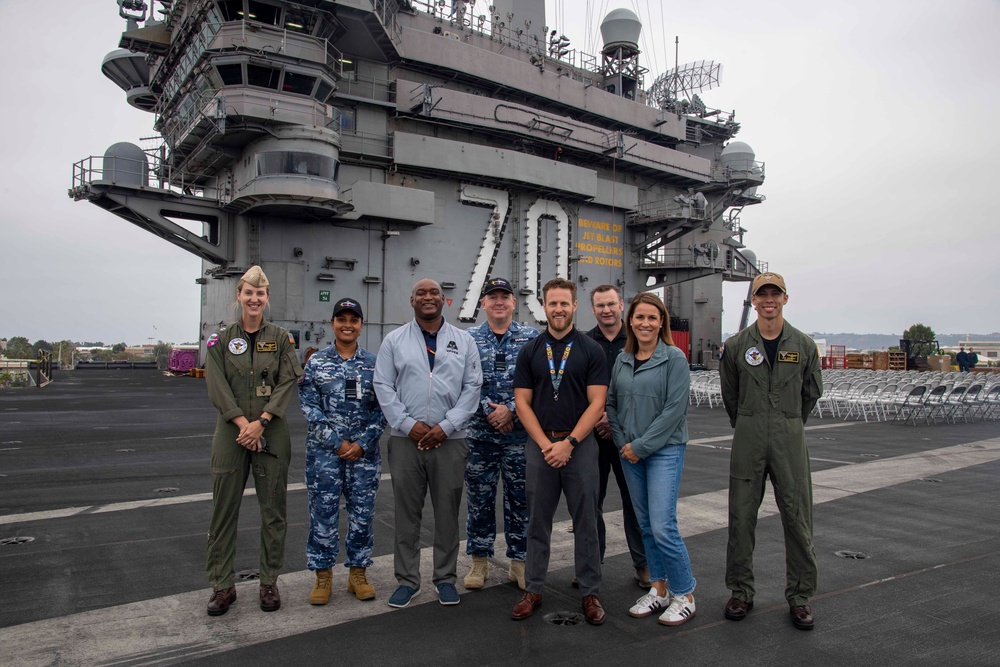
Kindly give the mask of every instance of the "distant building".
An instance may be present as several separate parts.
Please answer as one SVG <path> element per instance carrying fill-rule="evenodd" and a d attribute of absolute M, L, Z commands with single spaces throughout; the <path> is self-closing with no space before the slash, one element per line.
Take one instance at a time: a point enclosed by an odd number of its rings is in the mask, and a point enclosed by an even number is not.
<path fill-rule="evenodd" d="M 6 350 L 7 346 L 7 342 L 8 342 L 6 338 L 2 338 L 1 340 L 0 338 L 0 352 L 2 352 Z"/>

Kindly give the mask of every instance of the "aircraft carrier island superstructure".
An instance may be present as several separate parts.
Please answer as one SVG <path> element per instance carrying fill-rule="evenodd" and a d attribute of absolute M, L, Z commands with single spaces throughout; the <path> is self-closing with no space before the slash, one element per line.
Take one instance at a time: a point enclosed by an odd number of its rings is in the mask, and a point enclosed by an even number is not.
<path fill-rule="evenodd" d="M 261 264 L 272 283 L 269 319 L 293 331 L 300 351 L 329 344 L 332 302 L 345 295 L 361 300 L 367 318 L 362 344 L 375 350 L 386 332 L 411 319 L 410 287 L 417 278 L 434 277 L 445 289 L 447 319 L 461 327 L 482 320 L 477 299 L 488 276 L 508 277 L 518 290 L 517 320 L 538 326 L 545 320 L 539 299 L 542 284 L 558 274 L 580 285 L 579 326 L 590 327 L 589 290 L 602 283 L 618 284 L 627 299 L 639 290 L 662 288 L 681 345 L 693 363 L 709 363 L 721 343 L 722 281 L 748 281 L 762 268 L 744 244 L 739 211 L 764 199 L 755 192 L 765 173 L 749 145 L 731 139 L 740 129 L 732 114 L 707 107 L 697 94 L 718 82 L 719 65 L 703 62 L 675 68 L 647 86 L 638 46 L 642 26 L 633 12 L 615 8 L 602 21 L 603 52 L 595 57 L 572 49 L 567 38 L 546 25 L 544 0 L 441 1 L 393 0 L 158 0 L 117 0 L 127 28 L 101 69 L 126 92 L 127 103 L 152 113 L 157 137 L 144 147 L 122 142 L 76 164 L 71 192 L 202 258 L 201 341 L 231 319 L 236 282 L 249 265 Z"/>

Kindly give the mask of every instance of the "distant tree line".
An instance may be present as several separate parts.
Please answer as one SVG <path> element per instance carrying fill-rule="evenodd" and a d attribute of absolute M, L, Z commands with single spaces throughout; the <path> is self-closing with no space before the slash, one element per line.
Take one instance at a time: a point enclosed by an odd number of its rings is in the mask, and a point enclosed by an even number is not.
<path fill-rule="evenodd" d="M 80 358 L 79 348 L 107 347 L 100 342 L 86 342 L 78 344 L 69 340 L 58 341 L 54 343 L 41 339 L 32 343 L 24 336 L 14 336 L 8 340 L 2 356 L 8 359 L 25 359 L 34 360 L 39 358 L 42 352 L 50 352 L 54 361 L 59 361 L 63 367 L 68 367 Z M 134 359 L 126 351 L 128 346 L 123 341 L 110 346 L 110 349 L 98 349 L 87 353 L 90 360 L 97 361 L 124 361 Z M 172 348 L 170 344 L 160 341 L 153 347 L 152 354 L 160 367 L 165 368 Z"/>

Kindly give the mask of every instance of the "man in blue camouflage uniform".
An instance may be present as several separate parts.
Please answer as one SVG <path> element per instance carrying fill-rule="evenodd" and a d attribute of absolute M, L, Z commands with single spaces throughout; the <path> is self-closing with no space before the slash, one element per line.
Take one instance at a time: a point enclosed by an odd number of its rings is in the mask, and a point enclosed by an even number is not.
<path fill-rule="evenodd" d="M 366 579 L 366 570 L 372 563 L 374 512 L 381 471 L 380 440 L 385 424 L 373 387 L 373 377 L 376 355 L 361 348 L 357 341 L 363 326 L 363 312 L 357 301 L 342 299 L 335 304 L 331 325 L 335 336 L 334 344 L 312 356 L 307 363 L 300 387 L 300 404 L 309 424 L 306 446 L 306 478 L 309 495 L 310 527 L 307 549 L 307 568 L 316 572 L 316 581 L 310 596 L 310 604 L 321 605 L 328 603 L 332 589 L 332 573 L 339 547 L 339 504 L 342 493 L 346 501 L 349 523 L 346 545 L 347 559 L 345 566 L 351 568 L 346 589 L 360 600 L 375 599 L 375 590 Z"/>
<path fill-rule="evenodd" d="M 495 504 L 498 479 L 503 474 L 504 526 L 507 548 L 506 555 L 511 560 L 508 577 L 524 589 L 524 565 L 528 516 L 525 488 L 525 445 L 527 434 L 516 416 L 512 382 L 517 356 L 524 345 L 539 334 L 536 329 L 513 321 L 515 298 L 510 282 L 502 278 L 494 278 L 486 282 L 480 302 L 488 321 L 467 330 L 478 346 L 483 374 L 480 407 L 468 425 L 469 454 L 465 472 L 465 482 L 468 505 L 467 522 L 467 554 L 474 558 L 471 570 L 464 580 L 466 589 L 482 589 L 488 575 L 488 558 L 493 557 L 496 532 Z"/>

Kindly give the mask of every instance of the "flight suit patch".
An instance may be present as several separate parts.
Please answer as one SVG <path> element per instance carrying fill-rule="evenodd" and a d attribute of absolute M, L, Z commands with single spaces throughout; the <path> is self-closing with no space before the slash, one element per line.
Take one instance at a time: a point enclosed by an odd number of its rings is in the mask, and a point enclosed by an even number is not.
<path fill-rule="evenodd" d="M 277 352 L 277 341 L 256 341 L 256 352 Z"/>
<path fill-rule="evenodd" d="M 231 340 L 228 345 L 228 348 L 231 353 L 235 355 L 240 355 L 246 352 L 248 348 L 248 344 L 245 339 L 237 337 Z"/>
<path fill-rule="evenodd" d="M 219 337 L 217 333 L 212 333 L 207 342 L 207 347 L 212 347 L 219 343 Z"/>
<path fill-rule="evenodd" d="M 752 366 L 758 366 L 764 361 L 764 357 L 757 347 L 752 347 L 746 351 L 745 358 L 748 364 Z"/>
<path fill-rule="evenodd" d="M 799 363 L 799 352 L 785 351 L 778 351 L 778 361 L 782 362 Z"/>

